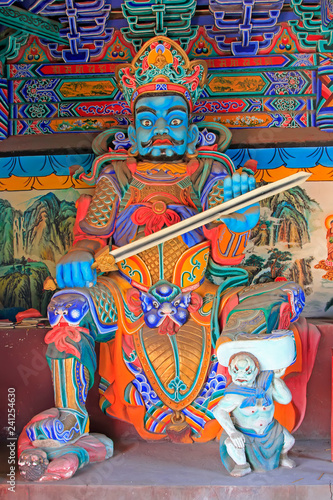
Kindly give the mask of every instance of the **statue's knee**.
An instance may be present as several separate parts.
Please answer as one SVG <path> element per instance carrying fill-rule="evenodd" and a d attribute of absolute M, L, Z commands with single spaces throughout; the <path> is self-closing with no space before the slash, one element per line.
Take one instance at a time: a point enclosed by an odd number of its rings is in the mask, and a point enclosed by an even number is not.
<path fill-rule="evenodd" d="M 72 292 L 74 293 L 60 293 L 53 296 L 48 307 L 48 317 L 52 327 L 59 325 L 59 326 L 67 324 L 73 326 L 79 325 L 82 320 L 89 311 L 89 304 L 87 298 L 80 294 Z"/>
<path fill-rule="evenodd" d="M 47 354 L 50 358 L 56 359 L 63 356 L 58 356 L 59 353 L 65 353 L 66 357 L 74 356 L 80 361 L 83 350 L 88 350 L 91 356 L 95 357 L 93 350 L 94 341 L 90 329 L 81 326 L 81 322 L 89 311 L 89 303 L 85 296 L 78 293 L 71 292 L 69 293 L 60 293 L 55 295 L 50 302 L 48 309 L 48 316 L 52 328 L 45 337 L 45 341 L 49 346 Z"/>

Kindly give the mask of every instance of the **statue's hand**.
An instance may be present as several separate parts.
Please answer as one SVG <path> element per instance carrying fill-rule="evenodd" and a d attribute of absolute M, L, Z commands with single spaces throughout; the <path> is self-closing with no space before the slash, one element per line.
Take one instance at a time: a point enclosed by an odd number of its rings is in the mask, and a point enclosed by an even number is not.
<path fill-rule="evenodd" d="M 239 210 L 232 214 L 223 217 L 219 220 L 224 222 L 230 231 L 240 233 L 245 232 L 253 228 L 257 223 L 259 219 L 260 211 L 259 203 L 257 203 L 245 208 Z M 231 177 L 227 176 L 224 180 L 224 202 L 228 201 L 248 192 L 254 190 L 256 186 L 256 182 L 254 177 L 244 172 L 242 174 L 236 173 Z"/>
<path fill-rule="evenodd" d="M 245 444 L 245 440 L 244 435 L 240 432 L 236 430 L 232 432 L 231 432 L 230 436 L 229 436 L 233 444 L 236 448 L 240 448 L 240 449 L 244 448 Z"/>
<path fill-rule="evenodd" d="M 279 378 L 284 375 L 284 374 L 286 370 L 286 368 L 280 368 L 282 369 L 278 369 L 274 370 L 274 376 L 275 378 Z"/>
<path fill-rule="evenodd" d="M 93 254 L 85 250 L 73 250 L 62 257 L 58 264 L 56 270 L 56 278 L 59 288 L 72 287 L 84 287 L 95 286 L 97 279 L 97 275 L 96 270 L 91 267 L 94 261 L 94 257 Z"/>

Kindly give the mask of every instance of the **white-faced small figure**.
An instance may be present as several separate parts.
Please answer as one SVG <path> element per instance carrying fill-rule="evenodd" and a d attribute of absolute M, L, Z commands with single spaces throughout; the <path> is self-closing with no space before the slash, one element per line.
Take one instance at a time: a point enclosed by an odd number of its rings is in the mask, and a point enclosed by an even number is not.
<path fill-rule="evenodd" d="M 220 443 L 220 453 L 222 462 L 232 476 L 242 476 L 248 474 L 252 470 L 260 472 L 274 469 L 280 466 L 292 468 L 296 464 L 286 455 L 295 442 L 293 437 L 274 417 L 275 401 L 282 404 L 288 404 L 291 400 L 291 393 L 281 377 L 286 369 L 260 371 L 260 367 L 257 357 L 247 352 L 239 352 L 230 357 L 228 369 L 232 381 L 226 388 L 224 396 L 215 409 L 214 414 L 224 430 Z"/>

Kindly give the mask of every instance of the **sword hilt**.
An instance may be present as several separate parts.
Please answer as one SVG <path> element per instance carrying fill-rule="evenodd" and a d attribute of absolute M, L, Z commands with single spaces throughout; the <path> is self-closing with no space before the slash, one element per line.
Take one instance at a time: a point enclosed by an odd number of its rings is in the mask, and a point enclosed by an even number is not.
<path fill-rule="evenodd" d="M 105 273 L 113 271 L 118 271 L 118 267 L 115 260 L 114 256 L 110 253 L 110 249 L 108 245 L 104 247 L 95 254 L 95 261 L 92 265 L 91 268 L 103 273 Z"/>

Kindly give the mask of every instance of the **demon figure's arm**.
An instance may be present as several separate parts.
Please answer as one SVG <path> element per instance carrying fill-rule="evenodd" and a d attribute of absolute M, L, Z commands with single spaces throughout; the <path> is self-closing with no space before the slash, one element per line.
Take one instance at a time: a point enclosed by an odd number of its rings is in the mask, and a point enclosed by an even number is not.
<path fill-rule="evenodd" d="M 218 404 L 213 411 L 215 417 L 222 427 L 226 432 L 230 438 L 234 446 L 238 448 L 244 448 L 245 440 L 243 434 L 236 429 L 232 420 L 231 415 L 234 410 L 240 405 L 242 399 L 238 395 L 232 394 L 228 394 L 222 398 Z"/>
<path fill-rule="evenodd" d="M 287 404 L 291 402 L 292 398 L 291 392 L 284 381 L 280 377 L 284 374 L 286 369 L 281 369 L 279 370 L 274 370 L 274 376 L 272 382 L 272 386 L 273 390 L 272 395 L 275 401 L 281 404 Z"/>
<path fill-rule="evenodd" d="M 57 265 L 56 277 L 59 288 L 70 287 L 78 287 L 91 286 L 96 284 L 97 275 L 95 270 L 91 267 L 94 261 L 94 257 L 97 251 L 107 244 L 115 229 L 115 222 L 119 206 L 120 200 L 124 191 L 124 183 L 120 182 L 114 165 L 104 168 L 97 180 L 94 194 L 92 198 L 85 196 L 78 207 L 77 219 L 74 228 L 74 242 L 73 246 L 66 255 L 62 257 Z"/>
<path fill-rule="evenodd" d="M 259 204 L 255 204 L 235 212 L 218 220 L 204 229 L 206 237 L 212 242 L 211 252 L 213 260 L 218 263 L 227 265 L 240 263 L 243 257 L 243 252 L 248 241 L 251 229 L 256 225 L 259 219 L 260 211 Z M 254 177 L 245 172 L 229 174 L 224 164 L 217 161 L 213 161 L 209 174 L 207 175 L 204 187 L 201 192 L 201 202 L 204 209 L 208 209 L 216 205 L 237 197 L 256 188 L 256 182 Z"/>

